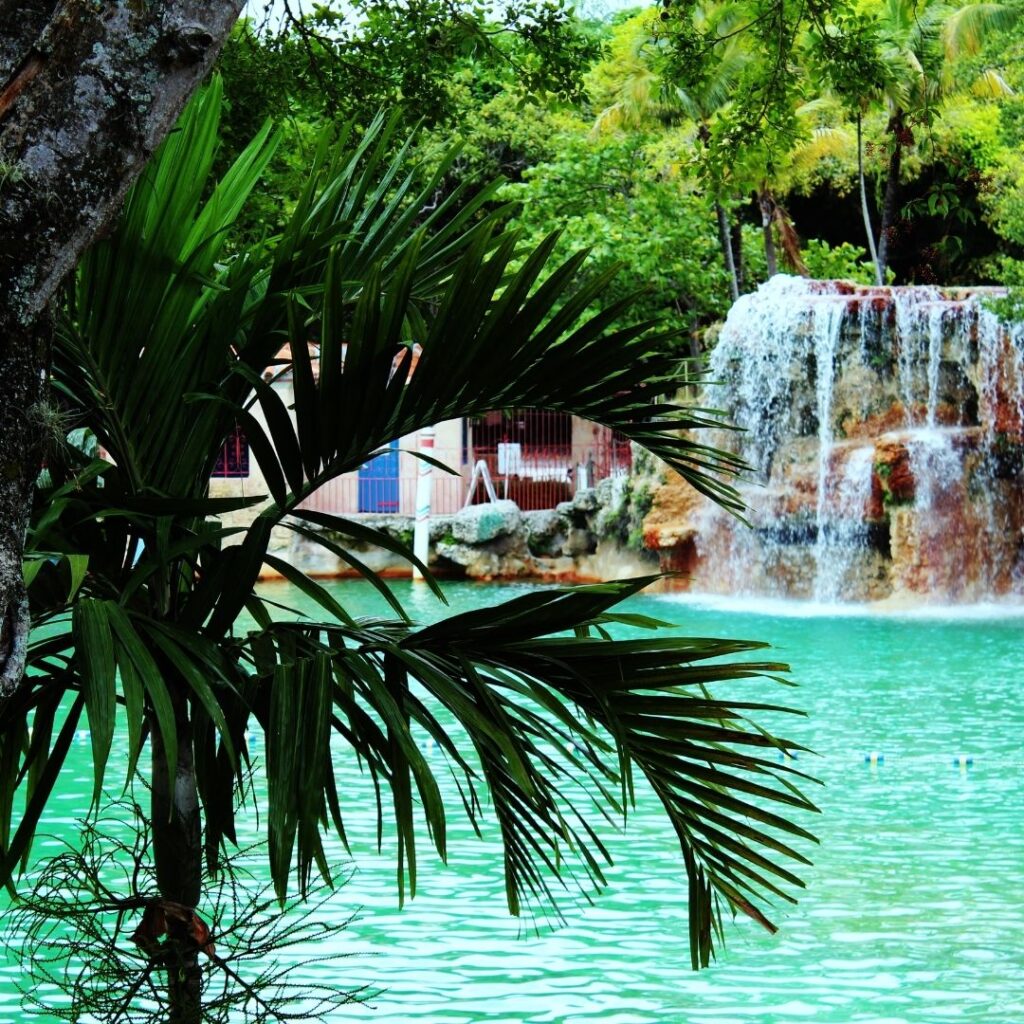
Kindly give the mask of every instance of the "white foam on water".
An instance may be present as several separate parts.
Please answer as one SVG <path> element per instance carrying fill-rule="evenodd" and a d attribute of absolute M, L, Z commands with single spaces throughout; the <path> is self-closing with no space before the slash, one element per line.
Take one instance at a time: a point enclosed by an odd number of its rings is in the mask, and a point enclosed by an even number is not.
<path fill-rule="evenodd" d="M 969 604 L 915 603 L 905 599 L 895 599 L 866 603 L 788 599 L 779 597 L 753 597 L 745 595 L 727 595 L 689 591 L 654 595 L 659 601 L 704 611 L 713 611 L 739 615 L 751 615 L 794 619 L 875 618 L 898 620 L 966 622 L 1024 620 L 1024 600 L 1012 597 L 1002 601 L 983 601 Z"/>

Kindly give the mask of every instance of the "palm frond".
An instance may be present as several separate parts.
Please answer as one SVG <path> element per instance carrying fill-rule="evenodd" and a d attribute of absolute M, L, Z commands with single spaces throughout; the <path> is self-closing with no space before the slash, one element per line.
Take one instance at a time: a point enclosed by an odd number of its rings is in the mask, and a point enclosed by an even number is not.
<path fill-rule="evenodd" d="M 973 55 L 979 52 L 987 35 L 993 32 L 1007 31 L 1015 26 L 1021 15 L 1020 8 L 1006 3 L 990 2 L 976 2 L 954 8 L 942 21 L 941 40 L 946 59 L 951 62 L 963 55 Z"/>
<path fill-rule="evenodd" d="M 997 70 L 989 68 L 982 72 L 971 84 L 971 92 L 976 96 L 983 99 L 998 99 L 1010 96 L 1015 94 L 1015 90 Z"/>
<path fill-rule="evenodd" d="M 266 732 L 271 871 L 281 897 L 293 864 L 304 892 L 315 868 L 329 877 L 322 832 L 329 821 L 344 842 L 347 808 L 332 755 L 332 735 L 349 745 L 372 779 L 380 831 L 387 813 L 397 822 L 399 892 L 415 892 L 419 861 L 415 818 L 422 813 L 437 854 L 447 852 L 445 791 L 414 739 L 424 733 L 442 750 L 469 821 L 479 826 L 487 793 L 502 833 L 509 909 L 547 905 L 561 887 L 587 895 L 603 882 L 607 851 L 594 824 L 629 813 L 637 772 L 647 778 L 675 829 L 687 875 L 694 965 L 712 956 L 718 898 L 765 924 L 764 897 L 790 898 L 809 833 L 789 816 L 814 809 L 793 783 L 801 774 L 768 756 L 792 745 L 747 722 L 747 715 L 785 710 L 744 696 L 745 681 L 784 670 L 773 660 L 747 660 L 761 645 L 716 639 L 613 639 L 616 622 L 652 624 L 616 614 L 615 605 L 648 581 L 539 592 L 416 630 L 405 619 L 358 622 L 330 591 L 267 551 L 277 523 L 323 541 L 315 526 L 382 543 L 372 528 L 301 508 L 319 485 L 360 465 L 390 441 L 440 421 L 513 406 L 561 410 L 613 427 L 662 458 L 698 489 L 734 512 L 742 506 L 728 479 L 738 460 L 699 441 L 701 428 L 721 425 L 718 413 L 674 404 L 680 364 L 666 354 L 669 335 L 649 321 L 622 327 L 631 299 L 600 306 L 614 270 L 589 275 L 584 252 L 555 263 L 555 235 L 528 252 L 489 207 L 491 191 L 434 198 L 454 153 L 435 168 L 410 167 L 409 145 L 383 116 L 358 138 L 349 128 L 321 140 L 306 187 L 271 254 L 223 259 L 224 236 L 274 148 L 264 129 L 219 185 L 206 192 L 221 98 L 216 82 L 190 109 L 134 192 L 120 226 L 89 256 L 76 284 L 56 354 L 55 381 L 74 411 L 115 457 L 113 466 L 74 449 L 52 462 L 30 533 L 30 599 L 35 620 L 52 631 L 32 641 L 27 683 L 0 710 L 0 881 L 8 882 L 26 856 L 82 713 L 92 732 L 94 796 L 102 791 L 117 721 L 127 725 L 129 782 L 151 741 L 154 778 L 194 773 L 210 865 L 232 841 L 249 721 Z M 271 491 L 270 499 L 209 499 L 208 478 L 217 450 L 234 424 L 243 424 Z M 272 604 L 253 591 L 260 568 L 268 560 L 323 611 L 327 622 L 274 622 Z M 289 408 L 262 376 L 269 366 L 292 370 L 295 404 Z M 256 500 L 262 508 L 244 531 L 210 519 Z M 734 701 L 710 695 L 712 683 L 741 687 Z M 241 610 L 251 612 L 256 628 L 238 636 Z"/>
<path fill-rule="evenodd" d="M 695 967 L 711 957 L 716 895 L 771 929 L 760 903 L 764 897 L 788 900 L 802 884 L 795 870 L 809 862 L 797 846 L 814 838 L 787 815 L 816 810 L 792 783 L 805 777 L 774 758 L 775 750 L 798 748 L 746 724 L 749 713 L 786 712 L 772 703 L 712 696 L 708 687 L 779 674 L 786 667 L 771 661 L 722 661 L 759 651 L 761 644 L 712 639 L 610 639 L 605 632 L 618 602 L 650 581 L 643 579 L 599 586 L 540 591 L 416 630 L 400 623 L 369 623 L 354 627 L 279 623 L 248 641 L 278 652 L 259 665 L 256 708 L 264 727 L 274 806 L 269 823 L 274 883 L 283 894 L 293 857 L 302 887 L 323 849 L 312 833 L 330 805 L 335 827 L 344 840 L 344 815 L 323 741 L 312 765 L 295 752 L 293 738 L 301 705 L 303 730 L 333 729 L 350 745 L 375 782 L 379 821 L 386 813 L 387 791 L 397 832 L 399 886 L 414 894 L 418 867 L 416 836 L 417 801 L 438 855 L 446 856 L 446 814 L 436 770 L 410 736 L 417 730 L 434 740 L 460 781 L 464 810 L 477 828 L 485 811 L 480 791 L 485 785 L 503 838 L 508 905 L 513 913 L 550 906 L 563 888 L 588 898 L 603 883 L 608 854 L 592 821 L 595 806 L 608 824 L 627 817 L 635 796 L 634 774 L 642 773 L 662 803 L 676 832 L 687 872 Z M 449 715 L 467 739 L 455 745 Z M 326 694 L 327 664 L 334 665 L 330 698 Z M 585 639 L 557 634 L 581 629 L 592 634 Z M 314 779 L 317 793 L 303 792 Z"/>
<path fill-rule="evenodd" d="M 419 308 L 416 294 L 418 274 L 429 239 L 423 229 L 413 235 L 386 275 L 381 263 L 370 268 L 356 295 L 350 287 L 342 249 L 333 247 L 326 255 L 323 284 L 302 294 L 279 279 L 288 296 L 286 320 L 299 335 L 291 347 L 296 386 L 293 418 L 277 393 L 244 363 L 239 369 L 240 391 L 251 392 L 263 415 L 259 418 L 240 404 L 234 408 L 235 418 L 243 425 L 275 502 L 261 514 L 267 526 L 292 513 L 326 481 L 356 469 L 389 442 L 441 421 L 514 406 L 561 410 L 614 428 L 666 461 L 696 488 L 737 513 L 743 506 L 727 479 L 741 465 L 734 456 L 701 443 L 693 432 L 722 422 L 714 413 L 657 400 L 676 389 L 681 365 L 666 352 L 668 336 L 652 322 L 611 329 L 634 299 L 630 296 L 596 313 L 590 311 L 616 271 L 586 276 L 583 252 L 554 267 L 549 266 L 558 236 L 550 236 L 532 254 L 520 253 L 517 236 L 500 232 L 490 217 L 463 236 L 463 244 L 430 308 Z M 232 563 L 222 573 L 233 585 L 221 595 L 210 628 L 224 632 L 239 614 L 260 566 L 257 539 L 223 555 Z M 307 337 L 319 353 L 317 376 L 310 371 Z M 420 346 L 414 373 L 406 371 L 414 341 Z"/>
<path fill-rule="evenodd" d="M 219 264 L 228 231 L 274 151 L 278 140 L 267 123 L 204 200 L 215 153 L 222 98 L 221 81 L 216 77 L 191 105 L 130 193 L 118 228 L 89 251 L 79 267 L 55 354 L 54 380 L 114 457 L 132 487 L 182 494 L 194 489 L 208 469 L 208 460 L 229 428 L 223 409 L 183 410 L 181 395 L 209 386 L 225 374 L 257 269 L 250 259 L 236 259 L 226 269 Z"/>

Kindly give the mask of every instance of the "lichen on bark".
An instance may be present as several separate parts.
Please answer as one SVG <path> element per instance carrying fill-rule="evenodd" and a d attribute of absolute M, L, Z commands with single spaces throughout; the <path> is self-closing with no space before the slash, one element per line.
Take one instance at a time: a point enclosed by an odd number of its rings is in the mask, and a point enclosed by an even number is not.
<path fill-rule="evenodd" d="M 32 486 L 39 466 L 39 430 L 34 428 L 31 411 L 39 400 L 46 362 L 49 305 L 85 250 L 119 209 L 124 195 L 207 72 L 242 6 L 240 0 L 108 0 L 104 3 L 70 0 L 0 0 L 0 695 L 17 686 L 25 620 L 22 554 Z"/>
<path fill-rule="evenodd" d="M 45 316 L 38 318 L 32 330 L 24 331 L 0 318 L 0 698 L 8 696 L 19 686 L 24 667 L 28 626 L 28 603 L 23 581 L 22 559 L 23 545 L 31 503 L 32 488 L 39 464 L 41 446 L 36 414 L 43 392 L 42 369 L 49 346 L 50 320 Z"/>

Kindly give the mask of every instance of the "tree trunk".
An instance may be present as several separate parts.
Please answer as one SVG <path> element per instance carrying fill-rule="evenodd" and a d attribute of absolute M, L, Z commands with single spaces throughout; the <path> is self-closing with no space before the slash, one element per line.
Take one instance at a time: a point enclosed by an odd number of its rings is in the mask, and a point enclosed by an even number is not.
<path fill-rule="evenodd" d="M 741 293 L 745 290 L 745 273 L 743 257 L 743 246 L 742 225 L 737 221 L 730 224 L 730 241 L 736 275 L 737 290 Z"/>
<path fill-rule="evenodd" d="M 901 108 L 897 108 L 890 120 L 889 128 L 893 135 L 893 147 L 889 161 L 878 243 L 878 270 L 883 281 L 888 264 L 891 236 L 898 212 L 898 196 L 903 146 L 906 133 L 904 121 L 905 114 Z"/>
<path fill-rule="evenodd" d="M 44 315 L 28 328 L 0 319 L 0 700 L 18 689 L 23 676 L 29 628 L 28 603 L 23 580 L 22 561 L 25 534 L 30 510 L 33 484 L 39 468 L 46 417 L 43 402 L 43 374 L 49 347 L 52 324 L 49 315 Z"/>
<path fill-rule="evenodd" d="M 168 1024 L 199 1024 L 202 1016 L 198 947 L 191 930 L 192 914 L 198 906 L 202 890 L 202 837 L 199 803 L 187 702 L 179 691 L 174 696 L 178 754 L 174 778 L 170 775 L 160 729 L 152 722 L 152 787 L 151 796 L 153 855 L 160 898 L 178 905 L 182 910 L 180 917 L 167 914 L 166 954 L 168 985 Z"/>
<path fill-rule="evenodd" d="M 715 206 L 718 223 L 720 241 L 726 269 L 729 276 L 730 292 L 733 303 L 738 300 L 740 292 L 735 260 L 732 246 L 730 226 L 727 212 L 720 202 L 716 202 Z"/>
<path fill-rule="evenodd" d="M 858 108 L 856 121 L 857 138 L 858 175 L 861 204 L 861 210 L 868 243 L 869 254 L 875 270 L 876 284 L 880 286 L 884 285 L 885 281 L 884 269 L 879 259 L 870 217 L 863 163 L 862 118 L 861 112 Z"/>
<path fill-rule="evenodd" d="M 124 195 L 206 74 L 242 7 L 242 0 L 103 0 L 0 0 L 0 694 L 20 683 L 26 607 L 21 565 L 44 411 L 40 396 L 49 340 L 48 307 L 85 250 L 118 212 Z M 161 890 L 184 906 L 196 906 L 199 896 L 201 858 L 199 818 L 187 712 L 182 701 L 178 722 L 183 731 L 175 779 L 169 779 L 159 742 L 154 742 L 153 822 Z M 195 950 L 182 972 L 170 972 L 175 1024 L 194 1024 L 200 1019 Z"/>
<path fill-rule="evenodd" d="M 62 0 L 26 21 L 40 30 L 33 36 L 16 29 L 17 53 L 6 38 L 0 51 L 6 64 L 0 70 L 0 159 L 3 169 L 0 209 L 0 318 L 5 307 L 26 327 L 39 316 L 83 252 L 119 208 L 123 196 L 207 72 L 240 9 L 240 0 L 158 0 L 143 4 L 130 0 L 108 0 L 100 5 Z M 18 8 L 8 0 L 0 0 L 0 32 L 10 30 Z"/>
<path fill-rule="evenodd" d="M 0 697 L 16 688 L 21 678 L 27 609 L 21 571 L 24 533 L 30 509 L 31 489 L 38 467 L 42 418 L 41 383 L 48 352 L 48 308 L 62 280 L 72 271 L 82 253 L 118 209 L 126 191 L 206 73 L 241 7 L 241 0 L 157 0 L 144 4 L 123 0 L 88 5 L 77 0 L 0 0 Z"/>
<path fill-rule="evenodd" d="M 778 272 L 778 265 L 773 226 L 775 205 L 770 193 L 766 190 L 758 193 L 758 202 L 762 219 L 762 229 L 768 278 L 775 276 Z"/>

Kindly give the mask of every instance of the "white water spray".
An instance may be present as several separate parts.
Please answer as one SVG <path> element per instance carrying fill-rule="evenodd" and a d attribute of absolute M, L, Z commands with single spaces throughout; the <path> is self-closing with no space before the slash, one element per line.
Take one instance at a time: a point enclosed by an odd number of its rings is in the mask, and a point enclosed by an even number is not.
<path fill-rule="evenodd" d="M 744 430 L 713 441 L 740 453 L 753 470 L 740 487 L 751 508 L 752 530 L 746 530 L 711 508 L 698 527 L 697 552 L 707 565 L 702 577 L 718 590 L 813 596 L 824 601 L 907 592 L 982 598 L 1007 589 L 1011 577 L 1024 575 L 1019 549 L 1024 503 L 1018 497 L 1024 447 L 1024 327 L 1007 331 L 974 293 L 947 295 L 935 288 L 874 288 L 777 276 L 733 306 L 710 359 L 711 378 L 721 383 L 709 399 Z"/>

